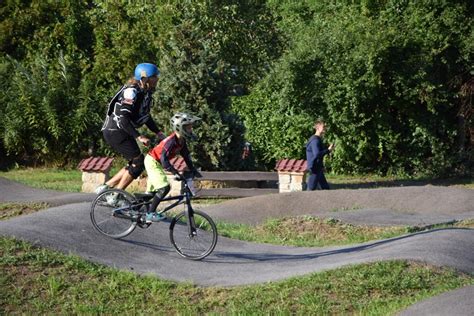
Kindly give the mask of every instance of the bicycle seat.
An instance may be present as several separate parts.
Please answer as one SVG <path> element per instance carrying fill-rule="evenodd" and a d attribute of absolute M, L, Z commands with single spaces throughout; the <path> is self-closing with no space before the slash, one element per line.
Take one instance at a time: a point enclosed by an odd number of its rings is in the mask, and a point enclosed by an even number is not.
<path fill-rule="evenodd" d="M 147 201 L 153 198 L 155 194 L 153 193 L 135 193 L 134 195 L 137 199 L 145 201 Z"/>

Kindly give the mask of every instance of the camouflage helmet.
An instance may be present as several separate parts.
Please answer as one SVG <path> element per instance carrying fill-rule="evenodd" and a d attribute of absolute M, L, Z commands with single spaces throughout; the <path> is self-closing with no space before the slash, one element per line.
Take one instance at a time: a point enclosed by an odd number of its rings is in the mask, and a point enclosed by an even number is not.
<path fill-rule="evenodd" d="M 185 128 L 186 125 L 192 124 L 197 121 L 201 120 L 202 119 L 198 117 L 187 113 L 181 112 L 174 114 L 172 118 L 170 120 L 173 130 L 184 137 L 185 138 L 191 141 L 196 140 L 197 136 L 192 132 L 188 132 Z"/>

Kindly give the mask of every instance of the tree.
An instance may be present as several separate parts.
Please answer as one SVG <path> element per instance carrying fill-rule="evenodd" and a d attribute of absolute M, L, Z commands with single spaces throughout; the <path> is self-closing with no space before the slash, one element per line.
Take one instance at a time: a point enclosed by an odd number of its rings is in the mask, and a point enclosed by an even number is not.
<path fill-rule="evenodd" d="M 472 18 L 470 5 L 463 1 L 436 3 L 429 1 L 387 1 L 374 6 L 372 2 L 356 1 L 334 3 L 316 2 L 287 2 L 273 3 L 273 8 L 281 15 L 280 29 L 286 31 L 285 38 L 290 39 L 288 49 L 268 77 L 260 82 L 248 97 L 235 101 L 234 109 L 246 121 L 247 135 L 262 141 L 254 144 L 261 153 L 269 148 L 280 157 L 270 154 L 260 157 L 269 165 L 287 152 L 295 158 L 303 158 L 303 152 L 287 143 L 289 138 L 302 141 L 304 133 L 309 138 L 308 127 L 302 125 L 301 117 L 307 114 L 313 120 L 321 115 L 329 124 L 328 137 L 337 142 L 337 148 L 328 166 L 339 173 L 366 172 L 442 175 L 455 169 L 461 159 L 457 135 L 464 132 L 458 129 L 461 89 L 472 77 L 469 72 L 472 55 L 466 52 L 472 32 L 469 27 Z M 292 126 L 292 135 L 281 136 L 281 116 L 289 118 L 285 126 Z M 275 112 L 266 111 L 257 125 L 254 121 L 260 113 L 270 102 Z"/>
<path fill-rule="evenodd" d="M 2 23 L 2 29 L 12 29 L 11 33 L 5 34 L 1 41 L 2 45 L 2 63 L 7 71 L 0 73 L 5 84 L 6 98 L 2 105 L 4 127 L 1 131 L 1 139 L 7 153 L 28 161 L 41 162 L 67 162 L 67 158 L 76 156 L 80 149 L 80 139 L 70 139 L 71 134 L 79 134 L 84 122 L 78 111 L 75 98 L 81 78 L 83 67 L 87 62 L 91 49 L 91 34 L 85 12 L 88 8 L 88 2 L 67 2 L 61 3 L 21 3 L 17 5 L 8 1 L 2 9 L 10 14 Z"/>
<path fill-rule="evenodd" d="M 226 115 L 228 104 L 228 95 L 229 89 L 227 67 L 224 61 L 220 59 L 212 48 L 212 43 L 201 30 L 198 23 L 188 15 L 179 25 L 175 26 L 175 31 L 167 45 L 163 49 L 162 58 L 160 65 L 162 73 L 157 94 L 157 102 L 160 107 L 156 112 L 162 124 L 166 126 L 173 113 L 180 111 L 190 112 L 202 118 L 202 122 L 196 132 L 199 137 L 199 143 L 195 146 L 194 151 L 199 165 L 208 170 L 215 168 L 225 168 L 231 162 L 223 159 L 232 140 L 232 131 L 235 131 L 232 118 Z"/>
<path fill-rule="evenodd" d="M 234 169 L 245 168 L 240 156 L 244 146 L 244 128 L 238 117 L 229 110 L 230 96 L 236 94 L 236 85 L 247 87 L 253 85 L 268 65 L 273 55 L 278 53 L 278 46 L 267 47 L 268 41 L 276 41 L 277 36 L 271 21 L 271 16 L 264 5 L 245 3 L 239 5 L 213 2 L 203 2 L 199 3 L 185 3 L 177 10 L 181 12 L 167 44 L 163 46 L 161 53 L 162 59 L 160 63 L 162 74 L 157 92 L 159 108 L 157 112 L 163 125 L 167 125 L 168 120 L 172 113 L 178 111 L 190 111 L 203 118 L 200 128 L 196 129 L 201 141 L 195 146 L 195 155 L 200 165 L 207 170 L 218 169 Z M 254 28 L 249 28 L 247 24 L 252 24 Z"/>

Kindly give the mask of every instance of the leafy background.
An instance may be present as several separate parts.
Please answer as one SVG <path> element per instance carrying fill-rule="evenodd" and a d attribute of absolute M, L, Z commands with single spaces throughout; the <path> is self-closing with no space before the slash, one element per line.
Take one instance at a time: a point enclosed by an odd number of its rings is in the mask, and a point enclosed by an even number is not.
<path fill-rule="evenodd" d="M 229 170 L 272 169 L 276 160 L 283 158 L 304 158 L 304 145 L 311 134 L 314 120 L 321 117 L 329 124 L 325 141 L 336 143 L 336 149 L 326 166 L 335 173 L 365 173 L 444 176 L 452 174 L 472 174 L 473 119 L 472 113 L 474 33 L 472 23 L 473 4 L 469 1 L 374 1 L 238 1 L 157 1 L 153 2 L 103 1 L 5 1 L 0 4 L 0 76 L 3 83 L 0 98 L 0 166 L 23 165 L 72 165 L 85 156 L 113 154 L 102 139 L 100 129 L 108 101 L 132 73 L 136 64 L 144 61 L 158 64 L 162 73 L 155 97 L 154 116 L 165 131 L 169 132 L 169 118 L 174 111 L 191 111 L 204 119 L 196 130 L 201 140 L 192 146 L 194 159 L 204 170 Z M 241 160 L 241 154 L 245 141 L 252 143 L 251 159 Z"/>

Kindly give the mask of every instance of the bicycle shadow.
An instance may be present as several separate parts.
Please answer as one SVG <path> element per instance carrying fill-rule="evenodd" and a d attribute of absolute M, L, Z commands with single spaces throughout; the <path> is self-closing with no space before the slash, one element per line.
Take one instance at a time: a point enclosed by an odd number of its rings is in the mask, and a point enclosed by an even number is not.
<path fill-rule="evenodd" d="M 306 260 L 310 260 L 333 255 L 354 253 L 381 246 L 387 244 L 421 235 L 430 234 L 440 231 L 447 230 L 474 230 L 467 228 L 441 228 L 432 230 L 413 233 L 380 241 L 370 242 L 367 244 L 350 247 L 327 251 L 319 251 L 314 253 L 296 254 L 261 253 L 226 252 L 216 251 L 206 260 L 218 263 L 249 264 L 255 262 L 281 261 Z M 230 262 L 227 260 L 217 260 L 213 258 L 230 259 L 236 259 L 240 261 Z M 248 260 L 248 262 L 242 261 L 240 260 Z"/>
<path fill-rule="evenodd" d="M 142 247 L 153 250 L 160 251 L 168 253 L 175 253 L 175 251 L 173 247 L 160 244 L 152 244 L 152 243 L 135 240 L 132 240 L 120 239 L 120 241 L 133 245 Z"/>
<path fill-rule="evenodd" d="M 156 239 L 164 241 L 169 242 L 168 235 L 167 233 L 163 234 L 160 234 L 160 231 L 164 231 L 168 232 L 168 227 L 172 219 L 167 218 L 167 219 L 161 221 L 158 225 L 155 222 L 151 227 L 144 229 L 142 233 L 138 234 L 139 235 L 133 233 L 130 235 L 125 237 L 117 240 L 128 244 L 141 247 L 153 250 L 166 252 L 169 253 L 175 253 L 175 251 L 171 244 L 167 245 L 155 243 L 148 242 L 136 239 L 139 238 L 148 238 L 143 236 L 150 235 L 150 230 L 153 230 L 152 234 L 154 237 Z M 138 232 L 141 232 L 137 229 L 141 228 L 136 228 Z"/>

